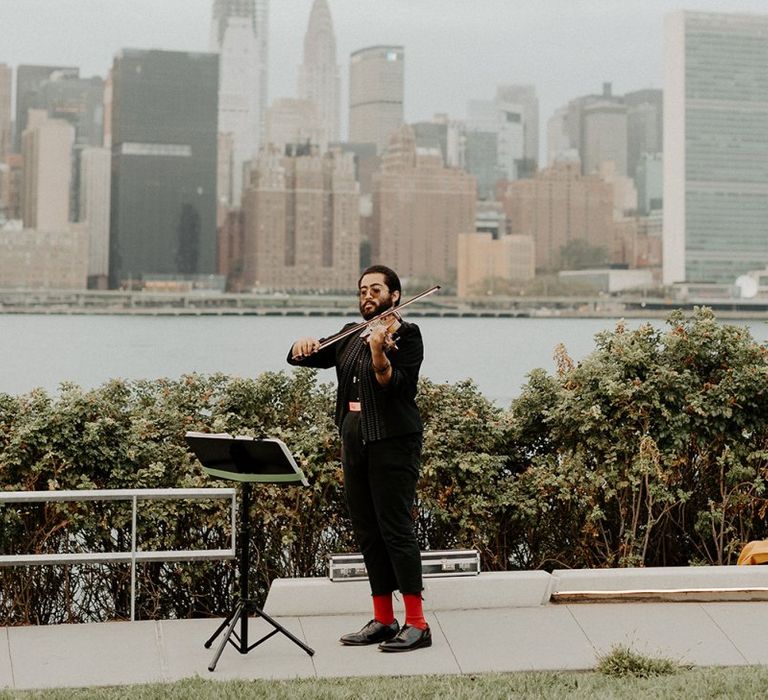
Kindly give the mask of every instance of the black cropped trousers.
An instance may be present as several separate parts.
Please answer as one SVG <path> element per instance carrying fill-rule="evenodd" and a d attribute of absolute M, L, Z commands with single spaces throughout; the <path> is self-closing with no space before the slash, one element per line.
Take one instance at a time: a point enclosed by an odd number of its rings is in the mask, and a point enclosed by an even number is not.
<path fill-rule="evenodd" d="M 345 417 L 341 433 L 345 496 L 355 535 L 367 568 L 372 595 L 384 595 L 399 589 L 402 593 L 422 595 L 422 576 L 420 552 L 414 529 L 413 511 L 419 474 L 422 434 L 417 433 L 364 443 L 361 434 L 359 413 L 351 412 Z"/>

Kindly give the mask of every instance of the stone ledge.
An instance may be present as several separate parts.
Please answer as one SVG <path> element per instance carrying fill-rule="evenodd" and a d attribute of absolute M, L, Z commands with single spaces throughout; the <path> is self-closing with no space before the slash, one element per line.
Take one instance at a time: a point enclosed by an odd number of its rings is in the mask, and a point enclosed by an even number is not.
<path fill-rule="evenodd" d="M 474 576 L 424 578 L 425 609 L 430 611 L 539 606 L 548 602 L 550 596 L 551 576 L 543 571 L 524 572 L 484 572 Z M 263 609 L 269 614 L 276 616 L 298 616 L 333 615 L 351 613 L 369 613 L 371 608 L 369 584 L 367 580 L 334 582 L 326 578 L 299 578 L 295 579 L 274 579 Z"/>
<path fill-rule="evenodd" d="M 551 601 L 559 603 L 586 602 L 690 601 L 695 602 L 740 600 L 749 601 L 768 600 L 768 567 L 750 566 L 703 566 L 699 567 L 671 567 L 608 569 L 555 570 L 552 575 Z"/>

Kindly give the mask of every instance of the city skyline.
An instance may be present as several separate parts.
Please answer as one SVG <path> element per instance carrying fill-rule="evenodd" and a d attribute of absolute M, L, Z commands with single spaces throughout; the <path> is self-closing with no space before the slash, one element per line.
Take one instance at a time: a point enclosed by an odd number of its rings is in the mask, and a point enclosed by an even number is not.
<path fill-rule="evenodd" d="M 616 93 L 663 86 L 663 16 L 676 9 L 757 14 L 766 12 L 765 0 L 689 0 L 683 3 L 666 0 L 631 0 L 620 4 L 609 0 L 550 0 L 533 8 L 504 0 L 422 0 L 418 3 L 396 0 L 327 0 L 335 29 L 342 84 L 342 132 L 346 134 L 349 54 L 357 49 L 378 44 L 402 44 L 406 50 L 405 117 L 408 123 L 428 119 L 442 111 L 455 118 L 465 118 L 468 99 L 489 99 L 499 84 L 534 84 L 539 97 L 542 129 L 550 115 L 574 96 L 599 92 L 604 81 L 612 82 Z M 15 67 L 21 64 L 78 65 L 82 76 L 105 76 L 116 53 L 125 48 L 208 51 L 212 0 L 109 0 L 0 0 L 0 29 L 4 40 L 0 61 Z M 303 40 L 313 0 L 281 0 L 270 8 L 269 100 L 296 96 L 297 75 L 302 61 Z"/>

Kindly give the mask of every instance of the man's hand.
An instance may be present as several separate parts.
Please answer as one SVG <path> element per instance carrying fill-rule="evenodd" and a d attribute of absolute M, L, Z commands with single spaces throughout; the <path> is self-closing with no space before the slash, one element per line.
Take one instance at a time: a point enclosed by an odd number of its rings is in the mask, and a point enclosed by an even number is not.
<path fill-rule="evenodd" d="M 302 359 L 312 354 L 318 350 L 320 344 L 319 340 L 313 337 L 305 337 L 295 341 L 292 347 L 292 358 L 296 360 Z"/>

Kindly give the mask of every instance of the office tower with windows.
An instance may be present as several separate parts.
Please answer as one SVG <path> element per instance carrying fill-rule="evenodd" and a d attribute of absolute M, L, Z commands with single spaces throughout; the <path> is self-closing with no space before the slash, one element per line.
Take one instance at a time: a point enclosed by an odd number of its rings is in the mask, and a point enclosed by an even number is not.
<path fill-rule="evenodd" d="M 252 175 L 251 183 L 244 193 L 243 280 L 245 288 L 262 288 L 309 291 L 340 291 L 354 288 L 359 270 L 360 222 L 359 207 L 359 187 L 355 180 L 353 155 L 335 151 L 319 154 L 316 148 L 304 147 L 289 155 L 277 148 L 263 149 Z"/>
<path fill-rule="evenodd" d="M 216 214 L 218 55 L 212 54 L 125 49 L 115 59 L 112 71 L 112 170 L 109 268 L 111 287 L 115 288 L 150 275 L 188 276 L 216 273 Z"/>
<path fill-rule="evenodd" d="M 697 282 L 733 283 L 742 273 L 768 265 L 768 81 L 768 15 L 745 15 L 678 11 L 665 17 L 664 151 L 664 233 L 663 278 L 665 284 L 684 281 Z"/>
<path fill-rule="evenodd" d="M 404 123 L 404 48 L 400 46 L 376 46 L 361 49 L 352 53 L 350 59 L 349 102 L 349 143 L 375 143 L 379 155 L 386 149 L 391 135 Z"/>
<path fill-rule="evenodd" d="M 304 41 L 304 49 L 303 62 L 299 69 L 299 98 L 307 100 L 314 104 L 321 130 L 321 150 L 326 150 L 328 143 L 340 141 L 340 80 L 339 67 L 336 61 L 336 43 L 331 15 L 327 0 L 314 0 Z"/>
<path fill-rule="evenodd" d="M 220 134 L 229 134 L 232 142 L 232 167 L 221 170 L 222 174 L 230 174 L 225 180 L 218 183 L 219 198 L 225 206 L 238 206 L 248 165 L 257 156 L 262 135 L 268 92 L 268 0 L 213 0 L 210 50 L 220 55 L 218 130 Z"/>
<path fill-rule="evenodd" d="M 458 238 L 459 234 L 474 231 L 476 207 L 476 182 L 473 176 L 461 170 L 444 167 L 440 148 L 417 148 L 414 130 L 404 124 L 392 137 L 383 159 L 380 172 L 373 175 L 372 260 L 390 265 L 403 277 L 418 279 L 421 283 L 437 282 L 454 285 L 456 279 Z"/>
<path fill-rule="evenodd" d="M 521 121 L 523 129 L 523 158 L 529 163 L 525 168 L 527 173 L 536 169 L 539 161 L 539 104 L 534 85 L 502 85 L 497 87 L 496 102 L 500 104 L 515 105 L 515 111 L 521 115 Z"/>

